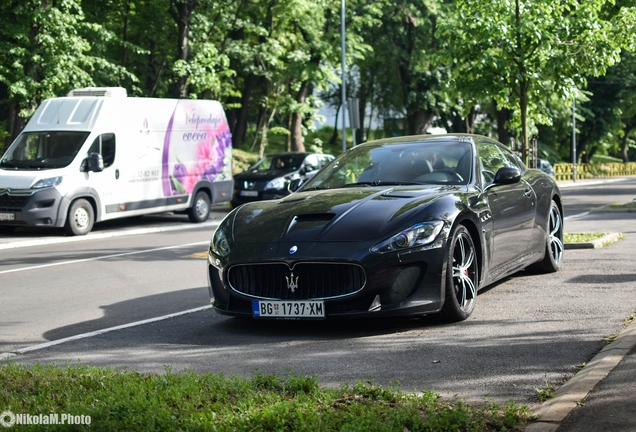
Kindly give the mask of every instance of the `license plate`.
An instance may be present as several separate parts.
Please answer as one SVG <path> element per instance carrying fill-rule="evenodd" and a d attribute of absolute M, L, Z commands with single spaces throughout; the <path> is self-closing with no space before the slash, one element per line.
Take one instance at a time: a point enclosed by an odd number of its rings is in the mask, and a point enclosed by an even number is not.
<path fill-rule="evenodd" d="M 15 220 L 15 214 L 11 213 L 0 213 L 0 221 L 11 221 Z"/>
<path fill-rule="evenodd" d="M 324 301 L 253 301 L 253 316 L 256 318 L 260 317 L 283 318 L 324 318 Z"/>
<path fill-rule="evenodd" d="M 243 190 L 239 192 L 241 196 L 250 197 L 257 197 L 258 195 L 258 191 L 251 191 Z"/>

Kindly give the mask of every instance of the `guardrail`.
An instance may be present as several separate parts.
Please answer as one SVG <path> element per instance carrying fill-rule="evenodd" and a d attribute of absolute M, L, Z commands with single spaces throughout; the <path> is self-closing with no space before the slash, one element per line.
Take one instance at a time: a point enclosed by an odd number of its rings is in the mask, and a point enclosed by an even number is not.
<path fill-rule="evenodd" d="M 636 175 L 636 162 L 630 162 L 626 163 L 606 163 L 584 164 L 577 164 L 576 169 L 576 180 L 582 179 L 605 178 Z M 569 163 L 558 163 L 553 166 L 555 180 L 573 180 L 573 164 Z"/>

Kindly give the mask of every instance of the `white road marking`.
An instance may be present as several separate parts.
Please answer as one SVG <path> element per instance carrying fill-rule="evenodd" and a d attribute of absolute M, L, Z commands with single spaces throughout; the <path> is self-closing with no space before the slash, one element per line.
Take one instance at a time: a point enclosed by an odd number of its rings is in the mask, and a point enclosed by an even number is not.
<path fill-rule="evenodd" d="M 67 243 L 81 241 L 102 239 L 115 237 L 136 235 L 157 233 L 205 227 L 215 227 L 219 225 L 220 221 L 210 221 L 194 225 L 194 224 L 167 226 L 148 228 L 134 229 L 122 231 L 117 231 L 102 233 L 90 233 L 84 236 L 62 237 L 28 240 L 23 240 L 0 244 L 0 250 L 7 249 L 45 245 Z"/>
<path fill-rule="evenodd" d="M 56 266 L 73 264 L 117 257 L 153 252 L 157 251 L 174 249 L 187 247 L 208 244 L 209 244 L 208 240 L 202 242 L 198 242 L 179 245 L 156 248 L 138 251 L 106 255 L 83 259 L 73 260 L 46 264 L 0 271 L 0 274 L 4 274 L 8 273 L 38 269 Z"/>
<path fill-rule="evenodd" d="M 14 350 L 0 354 L 0 360 L 5 359 L 33 351 L 50 347 L 68 342 L 100 335 L 114 331 L 138 326 L 188 314 L 211 309 L 212 305 L 210 305 L 153 318 L 143 320 L 99 330 L 76 335 L 52 341 L 26 347 Z"/>

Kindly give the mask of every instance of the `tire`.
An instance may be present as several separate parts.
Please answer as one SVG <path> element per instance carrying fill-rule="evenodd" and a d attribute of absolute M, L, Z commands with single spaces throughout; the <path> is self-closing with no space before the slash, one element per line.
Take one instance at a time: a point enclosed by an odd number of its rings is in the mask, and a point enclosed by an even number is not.
<path fill-rule="evenodd" d="M 190 221 L 196 223 L 200 223 L 205 221 L 209 218 L 210 212 L 210 199 L 208 195 L 204 191 L 199 191 L 195 196 L 193 202 L 192 207 L 189 208 L 187 212 Z"/>
<path fill-rule="evenodd" d="M 549 216 L 546 225 L 546 241 L 544 258 L 538 262 L 529 267 L 530 270 L 540 273 L 551 273 L 559 271 L 562 267 L 564 245 L 563 240 L 563 219 L 557 203 L 552 200 Z"/>
<path fill-rule="evenodd" d="M 467 319 L 474 310 L 477 296 L 479 276 L 477 254 L 471 235 L 463 225 L 458 225 L 454 232 L 449 244 L 447 259 L 447 264 L 445 286 L 445 300 L 440 314 L 447 320 L 454 322 Z"/>
<path fill-rule="evenodd" d="M 64 228 L 69 235 L 84 235 L 88 233 L 92 230 L 95 220 L 93 207 L 86 199 L 78 199 L 72 203 L 69 209 L 66 222 Z"/>

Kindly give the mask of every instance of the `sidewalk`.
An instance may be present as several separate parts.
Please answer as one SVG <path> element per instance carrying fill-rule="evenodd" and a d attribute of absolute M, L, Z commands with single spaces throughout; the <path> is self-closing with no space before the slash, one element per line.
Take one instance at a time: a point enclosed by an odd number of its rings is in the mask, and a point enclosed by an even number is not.
<path fill-rule="evenodd" d="M 571 432 L 632 431 L 636 430 L 636 416 L 634 412 L 636 405 L 636 321 L 622 330 L 616 340 L 606 346 L 573 377 L 556 391 L 555 396 L 533 413 L 539 419 L 527 426 L 526 432 Z M 636 213 L 620 213 L 592 212 L 583 217 L 565 221 L 567 231 L 582 232 L 597 232 L 601 226 L 603 231 L 622 232 L 629 236 L 636 235 Z M 615 247 L 618 253 L 625 257 L 626 268 L 636 269 L 630 250 L 621 251 L 621 241 L 608 247 Z M 636 280 L 636 270 L 630 270 L 633 277 L 630 281 Z"/>

